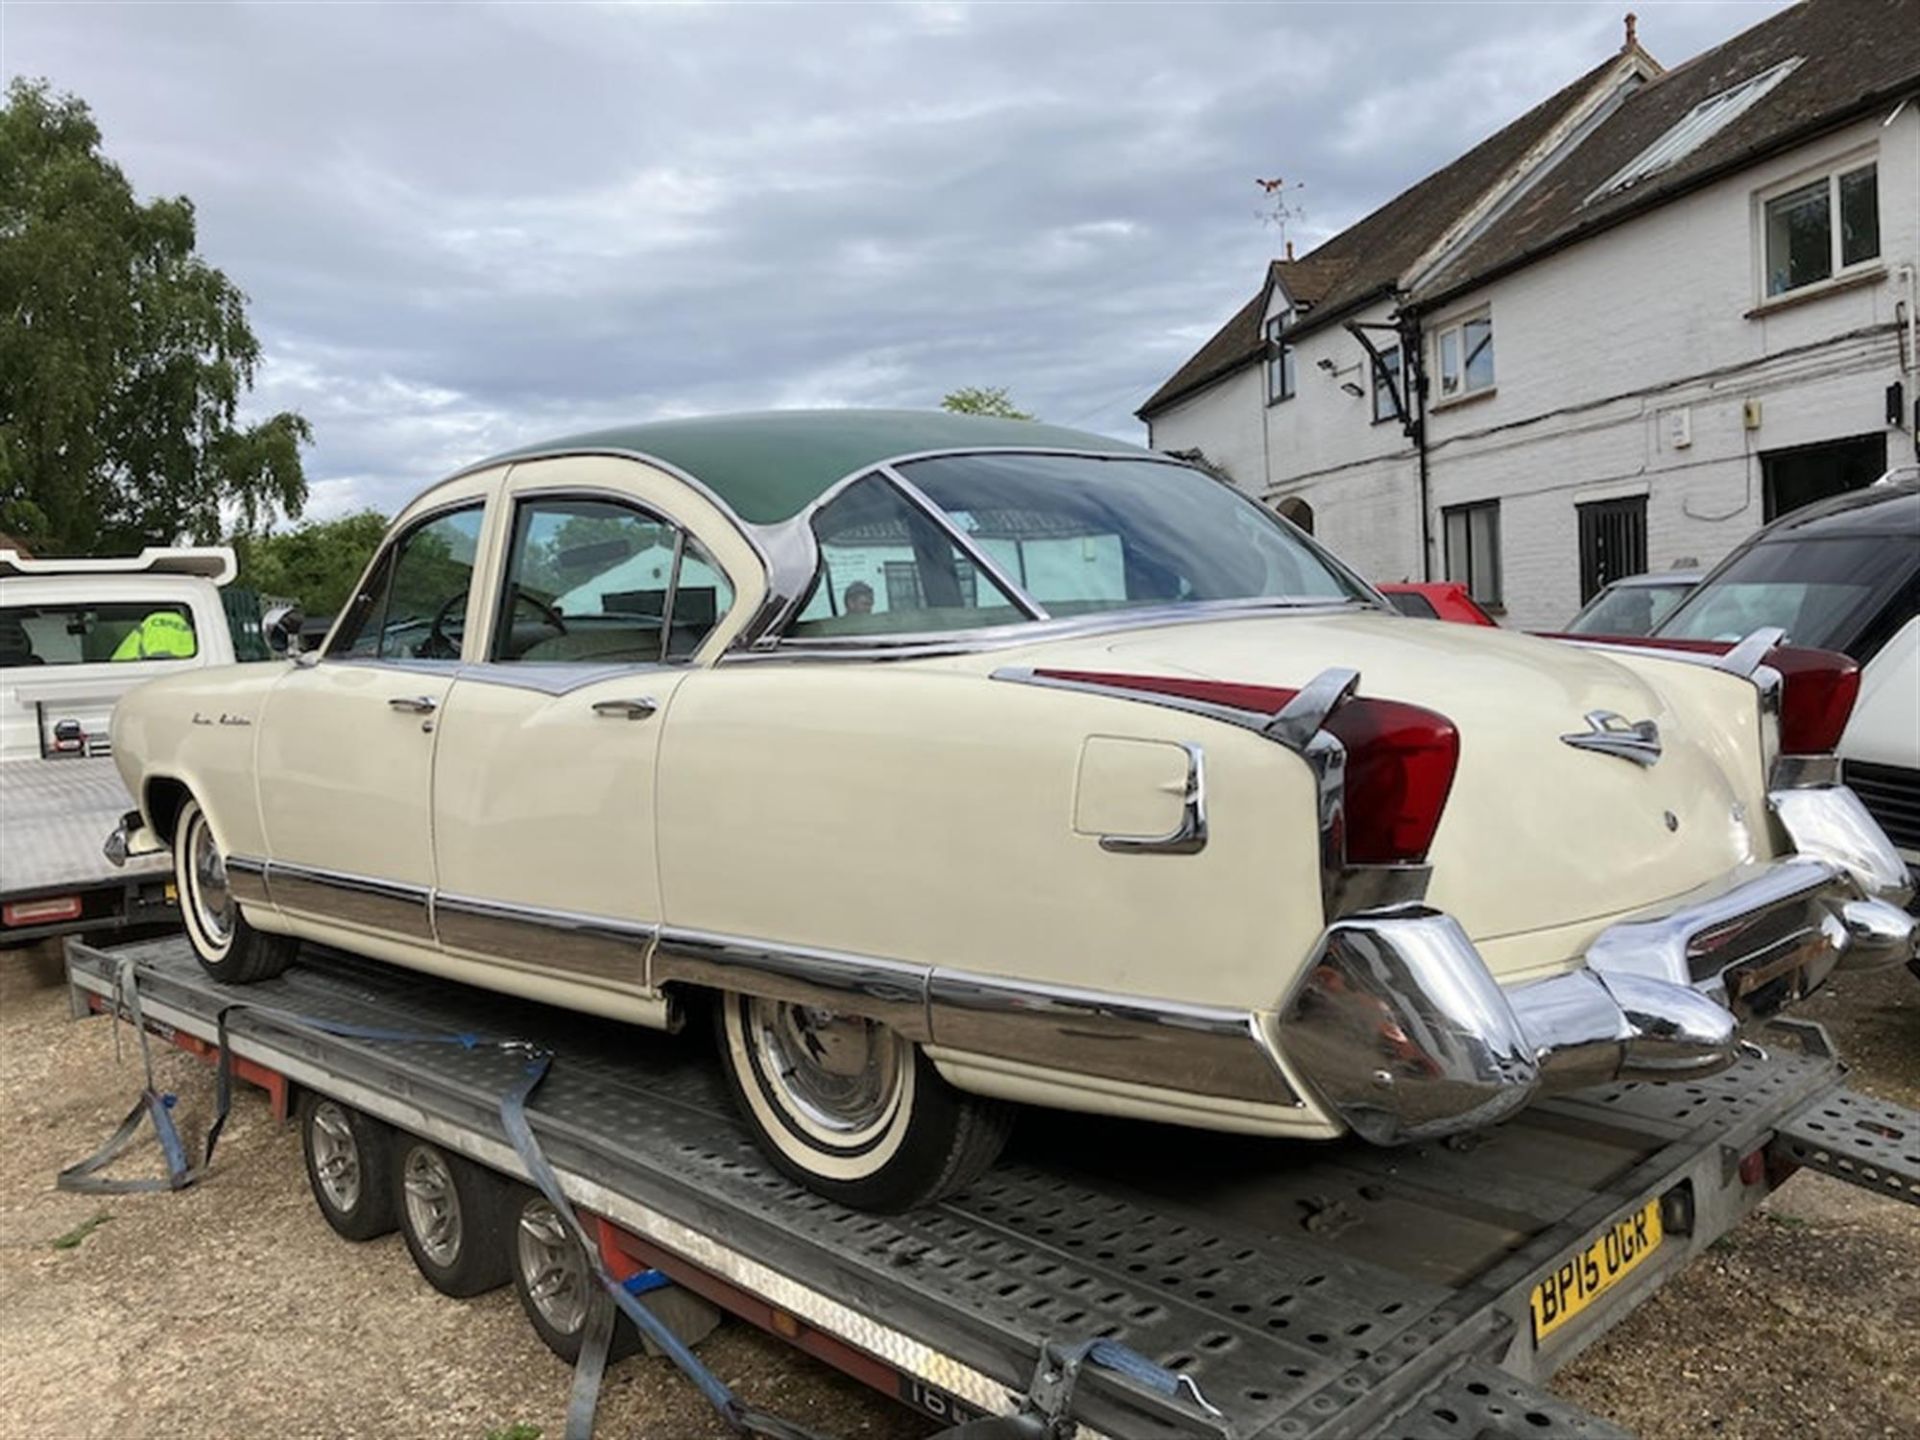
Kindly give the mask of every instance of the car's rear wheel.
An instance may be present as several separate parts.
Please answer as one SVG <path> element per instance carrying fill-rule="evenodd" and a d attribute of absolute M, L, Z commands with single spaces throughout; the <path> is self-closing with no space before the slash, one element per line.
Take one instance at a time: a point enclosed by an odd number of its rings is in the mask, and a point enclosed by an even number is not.
<path fill-rule="evenodd" d="M 280 974 L 294 958 L 299 943 L 293 937 L 268 934 L 255 929 L 246 918 L 231 889 L 224 856 L 200 802 L 188 798 L 178 815 L 174 830 L 173 851 L 176 887 L 185 928 L 202 967 L 216 980 L 244 985 Z"/>
<path fill-rule="evenodd" d="M 898 1210 L 930 1202 L 963 1188 L 992 1165 L 1012 1126 L 1009 1106 L 955 1091 L 911 1042 L 878 1021 L 831 1009 L 743 995 L 725 995 L 720 1002 L 719 1043 L 735 1098 L 764 1150 L 781 1171 L 819 1193 L 861 1209 Z"/>

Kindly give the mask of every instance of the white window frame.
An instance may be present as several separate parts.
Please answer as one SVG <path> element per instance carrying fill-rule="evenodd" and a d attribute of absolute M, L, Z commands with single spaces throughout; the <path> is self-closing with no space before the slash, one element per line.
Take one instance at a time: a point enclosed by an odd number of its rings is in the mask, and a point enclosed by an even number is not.
<path fill-rule="evenodd" d="M 1879 202 L 1881 196 L 1878 181 L 1878 147 L 1873 147 L 1822 162 L 1754 193 L 1753 218 L 1757 303 L 1761 307 L 1789 302 L 1884 267 L 1884 234 L 1875 254 L 1843 265 L 1840 181 L 1870 167 L 1875 170 L 1875 217 L 1884 222 Z M 1829 275 L 1775 293 L 1770 290 L 1769 206 L 1785 196 L 1822 182 L 1826 185 L 1829 217 Z"/>
<path fill-rule="evenodd" d="M 1435 327 L 1433 333 L 1432 406 L 1438 408 L 1475 396 L 1492 393 L 1497 387 L 1497 368 L 1492 369 L 1485 381 L 1474 384 L 1468 369 L 1465 327 L 1483 321 L 1488 325 L 1488 345 L 1492 346 L 1494 335 L 1490 307 L 1483 307 L 1466 312 Z M 1445 360 L 1446 344 L 1449 338 L 1453 341 L 1459 372 L 1459 386 L 1452 391 L 1448 391 Z M 1493 364 L 1497 367 L 1496 351 Z"/>
<path fill-rule="evenodd" d="M 1282 343 L 1281 335 L 1292 322 L 1293 316 L 1291 310 L 1280 312 L 1268 318 L 1264 326 L 1266 344 L 1265 369 L 1266 403 L 1271 406 L 1292 398 L 1298 393 L 1293 346 Z"/>

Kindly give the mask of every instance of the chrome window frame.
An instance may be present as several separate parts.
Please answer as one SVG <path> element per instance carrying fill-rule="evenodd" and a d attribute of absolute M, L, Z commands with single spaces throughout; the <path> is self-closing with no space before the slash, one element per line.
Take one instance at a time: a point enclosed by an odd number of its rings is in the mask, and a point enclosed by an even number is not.
<path fill-rule="evenodd" d="M 680 564 L 691 529 L 686 523 L 652 507 L 630 495 L 608 487 L 556 485 L 539 487 L 503 496 L 508 505 L 508 522 L 505 528 L 494 634 L 489 649 L 497 649 L 501 624 L 508 612 L 508 594 L 522 505 L 547 501 L 585 500 L 621 506 L 670 529 L 674 534 L 672 564 L 660 628 L 660 660 L 622 663 L 612 666 L 595 661 L 539 661 L 530 663 L 553 666 L 584 666 L 621 671 L 691 665 L 692 657 L 677 662 L 669 659 L 673 606 L 677 595 Z M 487 654 L 468 666 L 516 666 L 531 662 Z M 720 629 L 738 602 L 740 587 L 731 575 L 727 576 L 734 593 L 734 602 L 718 617 L 708 634 Z M 715 568 L 725 573 L 725 568 L 704 544 Z"/>
<path fill-rule="evenodd" d="M 322 646 L 314 653 L 314 663 L 324 660 L 342 663 L 396 665 L 425 664 L 435 666 L 437 674 L 447 666 L 463 663 L 461 657 L 440 661 L 428 661 L 415 657 L 362 656 L 341 654 L 335 650 L 341 622 L 364 594 L 369 579 L 388 556 L 397 554 L 400 547 L 422 527 L 459 511 L 477 509 L 481 512 L 483 527 L 492 497 L 468 495 L 446 501 L 422 511 L 410 519 L 404 527 L 391 530 L 365 566 L 347 602 L 332 625 Z M 475 473 L 487 467 L 476 467 L 464 473 Z M 476 553 L 474 572 L 479 570 L 479 558 Z M 384 630 L 384 607 L 380 629 Z"/>

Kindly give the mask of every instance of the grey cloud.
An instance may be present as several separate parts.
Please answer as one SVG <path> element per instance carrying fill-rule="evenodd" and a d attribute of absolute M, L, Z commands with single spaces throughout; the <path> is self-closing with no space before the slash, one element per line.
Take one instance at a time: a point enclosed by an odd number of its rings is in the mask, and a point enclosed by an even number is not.
<path fill-rule="evenodd" d="M 9 4 L 0 69 L 46 76 L 94 105 L 112 153 L 144 193 L 189 193 L 199 206 L 203 251 L 247 289 L 267 352 L 258 407 L 298 406 L 316 422 L 314 511 L 396 505 L 437 474 L 514 441 L 623 418 L 776 404 L 930 404 L 958 384 L 1003 384 L 1049 419 L 1138 436 L 1130 411 L 1250 293 L 1279 238 L 1257 221 L 1256 174 L 1305 180 L 1298 246 L 1328 235 L 1603 59 L 1620 41 L 1615 5 L 763 7 L 179 5 L 62 7 Z M 1769 5 L 1641 6 L 1644 41 L 1674 62 L 1759 19 Z"/>

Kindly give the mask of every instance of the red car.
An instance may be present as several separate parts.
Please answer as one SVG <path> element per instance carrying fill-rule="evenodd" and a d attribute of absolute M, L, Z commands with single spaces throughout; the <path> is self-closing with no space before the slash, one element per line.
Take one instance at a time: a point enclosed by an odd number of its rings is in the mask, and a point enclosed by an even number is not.
<path fill-rule="evenodd" d="M 1376 586 L 1402 614 L 1417 618 L 1429 618 L 1472 625 L 1497 626 L 1497 622 L 1472 599 L 1465 584 L 1458 582 L 1380 584 Z"/>

